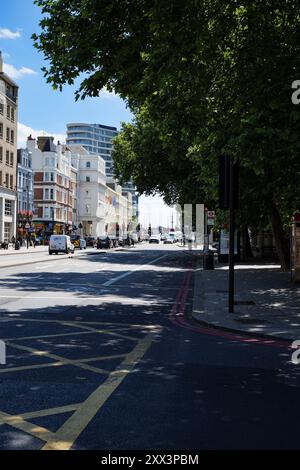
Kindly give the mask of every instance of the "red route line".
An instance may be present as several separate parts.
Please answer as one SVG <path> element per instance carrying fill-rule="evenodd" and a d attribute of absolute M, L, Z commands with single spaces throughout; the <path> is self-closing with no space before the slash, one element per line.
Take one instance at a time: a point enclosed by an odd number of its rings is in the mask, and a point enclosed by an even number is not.
<path fill-rule="evenodd" d="M 288 342 L 274 339 L 269 339 L 261 337 L 259 335 L 251 337 L 246 335 L 231 332 L 217 328 L 198 325 L 184 318 L 184 315 L 186 307 L 186 303 L 189 287 L 191 280 L 193 270 L 190 266 L 185 272 L 182 283 L 179 288 L 177 295 L 171 310 L 169 318 L 172 324 L 179 326 L 194 332 L 205 334 L 212 336 L 225 338 L 246 343 L 273 346 L 287 349 L 292 347 Z"/>

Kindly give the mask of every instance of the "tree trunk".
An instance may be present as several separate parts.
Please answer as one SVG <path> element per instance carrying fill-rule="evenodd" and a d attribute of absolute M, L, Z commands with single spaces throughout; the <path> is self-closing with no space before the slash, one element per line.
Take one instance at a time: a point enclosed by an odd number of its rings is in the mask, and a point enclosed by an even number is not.
<path fill-rule="evenodd" d="M 270 220 L 274 237 L 275 239 L 276 247 L 281 267 L 283 271 L 288 271 L 290 268 L 290 243 L 289 238 L 284 232 L 279 212 L 275 204 L 272 204 L 270 214 Z"/>

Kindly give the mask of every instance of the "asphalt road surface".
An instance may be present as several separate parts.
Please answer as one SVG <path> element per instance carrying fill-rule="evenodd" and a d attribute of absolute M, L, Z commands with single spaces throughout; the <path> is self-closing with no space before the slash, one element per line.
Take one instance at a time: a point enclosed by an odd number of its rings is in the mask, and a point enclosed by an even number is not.
<path fill-rule="evenodd" d="M 0 449 L 56 449 L 60 450 L 81 449 L 129 450 L 144 449 L 194 450 L 211 449 L 296 449 L 300 447 L 298 434 L 299 410 L 299 367 L 290 363 L 291 351 L 287 344 L 207 329 L 191 320 L 194 269 L 197 263 L 197 256 L 176 246 L 140 245 L 127 250 L 72 257 L 60 257 L 48 262 L 43 259 L 33 264 L 0 268 L 0 338 L 6 342 L 7 364 L 0 366 Z"/>

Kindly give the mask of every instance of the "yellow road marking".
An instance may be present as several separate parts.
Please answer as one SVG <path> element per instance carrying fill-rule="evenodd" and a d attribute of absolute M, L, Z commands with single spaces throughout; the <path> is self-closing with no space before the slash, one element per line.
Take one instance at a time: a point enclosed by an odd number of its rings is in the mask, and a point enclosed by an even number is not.
<path fill-rule="evenodd" d="M 138 339 L 139 338 L 134 338 L 129 336 L 120 334 L 114 331 L 110 331 L 106 330 L 96 329 L 85 325 L 77 324 L 76 326 L 77 328 L 81 328 L 87 330 L 91 332 L 97 333 L 101 333 L 119 337 L 123 339 L 127 339 L 133 341 L 137 341 Z"/>
<path fill-rule="evenodd" d="M 109 372 L 103 369 L 97 368 L 93 366 L 88 365 L 78 361 L 79 360 L 73 360 L 65 358 L 65 357 L 50 353 L 47 351 L 42 351 L 32 348 L 25 346 L 18 345 L 10 342 L 7 342 L 6 344 L 16 349 L 27 351 L 39 356 L 46 357 L 50 358 L 68 365 L 74 365 L 74 366 L 100 374 L 109 374 Z"/>
<path fill-rule="evenodd" d="M 136 328 L 150 329 L 153 327 L 152 325 L 130 324 L 106 322 L 98 322 L 79 320 L 65 321 L 67 320 L 50 320 L 34 319 L 22 318 L 18 317 L 16 318 L 9 318 L 1 319 L 0 322 L 17 322 L 15 321 L 22 322 L 29 322 L 52 323 L 57 323 L 63 325 L 68 325 L 77 326 L 77 323 L 82 324 L 100 325 L 104 325 L 114 327 L 114 326 L 118 327 L 119 326 L 123 327 Z"/>
<path fill-rule="evenodd" d="M 52 362 L 41 364 L 37 364 L 21 366 L 11 367 L 6 367 L 0 370 L 0 374 L 19 371 L 35 369 L 51 367 L 58 367 L 70 364 L 70 362 L 56 361 L 57 362 Z M 71 365 L 74 365 L 74 363 L 83 363 L 99 361 L 115 359 L 121 358 L 126 356 L 125 352 L 124 354 L 119 354 L 108 356 L 100 356 L 96 357 L 73 360 Z M 104 369 L 98 369 L 103 371 L 103 373 L 109 374 L 109 372 Z"/>
<path fill-rule="evenodd" d="M 87 334 L 91 334 L 91 332 L 89 331 L 84 332 L 80 331 L 79 332 L 75 332 L 65 333 L 54 334 L 38 336 L 17 337 L 9 338 L 4 338 L 3 341 L 16 341 L 25 340 L 51 338 L 68 336 L 77 335 Z"/>
<path fill-rule="evenodd" d="M 7 424 L 12 426 L 42 440 L 47 441 L 53 437 L 54 433 L 43 427 L 34 424 L 24 420 L 21 416 L 15 415 L 14 416 L 0 411 L 0 424 Z"/>
<path fill-rule="evenodd" d="M 59 428 L 57 432 L 48 439 L 46 444 L 42 448 L 42 450 L 69 450 L 72 446 L 77 438 L 116 389 L 133 369 L 138 362 L 144 355 L 152 344 L 153 337 L 150 333 L 146 337 L 139 341 L 135 348 L 126 356 L 124 360 L 117 368 L 113 375 L 111 374 L 104 383 L 99 386 L 79 407 L 67 421 Z"/>
<path fill-rule="evenodd" d="M 74 411 L 82 404 L 80 403 L 76 403 L 78 404 L 73 404 L 57 407 L 42 410 L 24 413 L 19 415 L 21 418 L 26 419 L 55 415 L 64 413 Z"/>

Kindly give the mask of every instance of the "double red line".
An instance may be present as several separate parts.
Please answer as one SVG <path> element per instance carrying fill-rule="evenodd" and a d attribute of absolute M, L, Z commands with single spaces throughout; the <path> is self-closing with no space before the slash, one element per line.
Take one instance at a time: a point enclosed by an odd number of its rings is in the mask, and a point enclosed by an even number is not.
<path fill-rule="evenodd" d="M 193 320 L 189 320 L 185 318 L 186 304 L 191 281 L 193 269 L 192 267 L 188 267 L 184 274 L 183 280 L 177 293 L 177 295 L 171 310 L 170 317 L 170 321 L 174 324 L 195 332 L 228 339 L 251 344 L 255 344 L 273 346 L 287 349 L 291 347 L 290 341 L 271 338 L 266 338 L 258 336 L 250 336 L 232 332 L 212 327 L 199 325 Z"/>

